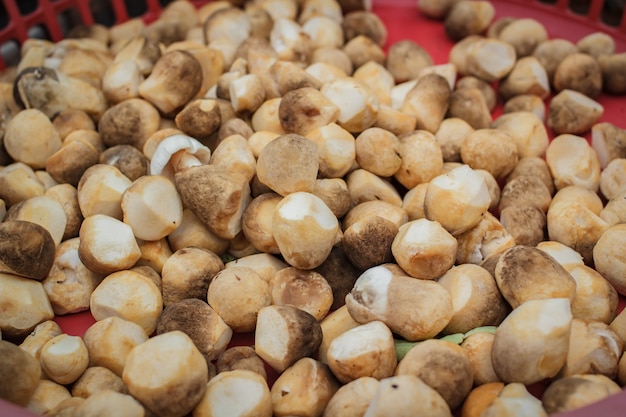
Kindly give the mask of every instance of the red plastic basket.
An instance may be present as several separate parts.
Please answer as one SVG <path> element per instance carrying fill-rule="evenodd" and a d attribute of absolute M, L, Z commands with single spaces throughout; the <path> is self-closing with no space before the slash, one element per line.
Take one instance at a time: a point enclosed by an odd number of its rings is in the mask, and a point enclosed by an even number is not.
<path fill-rule="evenodd" d="M 36 0 L 34 9 L 21 13 L 20 7 L 24 8 L 24 0 L 0 0 L 0 53 L 6 46 L 17 48 L 29 37 L 32 29 L 38 26 L 49 40 L 56 41 L 63 39 L 74 25 L 83 24 L 103 23 L 103 19 L 91 6 L 105 4 L 111 15 L 105 24 L 114 25 L 138 17 L 149 23 L 157 19 L 167 0 Z M 617 52 L 626 52 L 626 15 L 623 4 L 625 0 L 493 0 L 497 18 L 508 16 L 535 18 L 546 26 L 550 36 L 576 41 L 588 34 L 598 31 L 606 32 L 615 39 Z M 450 49 L 454 43 L 446 37 L 442 23 L 421 16 L 416 7 L 416 0 L 374 0 L 373 11 L 377 13 L 386 24 L 388 31 L 388 45 L 402 39 L 412 39 L 424 47 L 438 64 L 447 62 Z M 576 411 L 558 415 L 562 417 L 581 417 L 595 414 L 607 417 L 626 416 L 626 391 L 604 401 Z M 602 121 L 609 121 L 625 129 L 626 97 L 602 95 L 598 100 L 604 106 L 605 112 Z M 66 333 L 80 336 L 95 321 L 88 311 L 55 319 Z M 34 416 L 30 412 L 0 400 L 0 416 L 12 416 L 23 417 Z M 238 335 L 232 344 L 242 344 L 248 342 L 249 335 Z M 139 4 L 140 14 L 130 13 L 128 3 Z M 4 56 L 0 56 L 0 73 L 9 63 Z M 623 5 L 613 12 L 609 7 L 617 1 Z M 200 5 L 208 1 L 192 0 L 193 4 Z"/>

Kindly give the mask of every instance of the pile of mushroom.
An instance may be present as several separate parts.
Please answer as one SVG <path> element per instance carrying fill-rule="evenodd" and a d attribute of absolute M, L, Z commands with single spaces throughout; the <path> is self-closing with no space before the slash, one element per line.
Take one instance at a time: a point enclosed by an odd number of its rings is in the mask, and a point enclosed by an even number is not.
<path fill-rule="evenodd" d="M 284 0 L 214 1 L 200 7 L 183 0 L 170 3 L 154 23 L 133 19 L 114 27 L 80 27 L 59 43 L 32 39 L 23 43 L 20 65 L 1 74 L 0 155 L 0 377 L 0 398 L 47 416 L 360 416 L 409 415 L 482 417 L 519 414 L 519 406 L 537 416 L 575 409 L 618 393 L 626 383 L 626 313 L 620 312 L 619 296 L 626 296 L 626 129 L 604 120 L 600 94 L 625 94 L 624 59 L 609 36 L 595 32 L 576 43 L 549 37 L 541 22 L 523 18 L 494 19 L 494 7 L 487 1 L 418 1 L 418 12 L 440 20 L 453 44 L 448 63 L 435 65 L 425 48 L 408 39 L 389 45 L 383 21 L 361 0 Z M 80 336 L 65 335 L 54 317 L 88 311 L 96 321 Z M 540 382 L 547 387 L 542 399 L 535 398 L 526 387 Z"/>

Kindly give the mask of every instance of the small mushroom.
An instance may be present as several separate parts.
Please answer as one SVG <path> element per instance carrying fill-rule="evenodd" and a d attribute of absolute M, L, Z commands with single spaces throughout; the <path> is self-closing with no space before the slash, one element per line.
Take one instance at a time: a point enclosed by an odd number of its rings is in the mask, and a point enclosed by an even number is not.
<path fill-rule="evenodd" d="M 35 280 L 5 273 L 0 273 L 0 305 L 5 313 L 0 318 L 0 329 L 4 340 L 20 340 L 27 336 L 38 324 L 54 318 L 54 313 L 49 300 L 41 283 Z"/>
<path fill-rule="evenodd" d="M 470 363 L 463 349 L 459 346 L 450 342 L 436 339 L 430 339 L 417 344 L 407 352 L 398 364 L 395 375 L 413 375 L 418 377 L 425 383 L 439 393 L 451 409 L 455 409 L 460 406 L 472 387 L 473 383 L 473 376 Z"/>
<path fill-rule="evenodd" d="M 260 181 L 279 194 L 284 195 L 298 191 L 310 192 L 313 188 L 317 177 L 319 167 L 318 156 L 318 151 L 315 143 L 298 134 L 285 134 L 273 140 L 264 147 L 257 160 L 257 175 Z"/>
<path fill-rule="evenodd" d="M 224 264 L 218 255 L 204 248 L 189 246 L 177 250 L 166 259 L 161 270 L 163 302 L 166 307 L 170 305 L 190 298 L 194 298 L 202 300 L 206 298 L 207 291 L 210 283 L 217 273 L 224 269 Z"/>
<path fill-rule="evenodd" d="M 444 228 L 454 235 L 458 234 L 470 229 L 476 225 L 491 204 L 491 196 L 483 178 L 481 174 L 476 172 L 467 165 L 463 165 L 448 172 L 440 175 L 431 180 L 426 191 L 424 206 L 424 211 L 427 219 L 439 222 Z M 458 208 L 453 213 L 446 208 L 452 205 Z"/>
<path fill-rule="evenodd" d="M 234 332 L 249 332 L 254 330 L 257 323 L 257 317 L 261 309 L 271 304 L 271 292 L 269 284 L 251 268 L 241 266 L 237 266 L 221 270 L 215 275 L 208 286 L 207 299 L 208 303 Z"/>
<path fill-rule="evenodd" d="M 381 417 L 389 415 L 390 412 L 396 415 L 416 415 L 420 413 L 424 413 L 435 416 L 448 417 L 452 415 L 449 406 L 439 393 L 415 375 L 408 374 L 406 375 L 397 375 L 381 380 L 379 385 L 364 415 L 368 417 Z"/>
<path fill-rule="evenodd" d="M 98 130 L 101 134 L 102 140 L 107 147 L 124 144 L 131 145 L 141 150 L 145 144 L 145 140 L 159 129 L 160 121 L 160 117 L 157 108 L 148 101 L 140 98 L 132 98 L 109 107 L 103 114 L 98 123 Z"/>
<path fill-rule="evenodd" d="M 199 62 L 189 52 L 174 50 L 162 55 L 156 62 L 150 74 L 139 86 L 139 95 L 149 101 L 164 114 L 170 114 L 181 108 L 194 97 L 202 84 L 202 68 Z"/>
<path fill-rule="evenodd" d="M 434 62 L 428 51 L 412 40 L 407 39 L 394 42 L 389 48 L 385 65 L 387 69 L 393 76 L 395 83 L 398 84 L 411 80 L 417 79 L 421 70 L 434 64 Z"/>
<path fill-rule="evenodd" d="M 351 292 L 346 297 L 346 305 L 351 316 L 358 322 L 362 324 L 375 320 L 383 321 L 393 332 L 410 341 L 423 340 L 433 337 L 445 328 L 452 316 L 452 303 L 450 293 L 442 286 L 434 281 L 418 279 L 404 275 L 397 275 L 384 266 L 376 266 L 365 271 L 357 280 Z"/>
<path fill-rule="evenodd" d="M 267 375 L 264 362 L 256 353 L 252 346 L 234 346 L 228 348 L 217 357 L 216 368 L 218 374 L 224 372 L 236 370 L 246 370 L 258 373 L 263 379 L 267 380 Z"/>
<path fill-rule="evenodd" d="M 574 299 L 576 287 L 576 282 L 566 270 L 553 258 L 548 254 L 536 248 L 518 245 L 504 251 L 497 261 L 495 269 L 495 278 L 502 295 L 514 309 L 529 300 L 552 298 L 563 298 Z"/>
<path fill-rule="evenodd" d="M 453 306 L 453 316 L 442 332 L 446 334 L 466 333 L 475 328 L 486 326 L 494 326 L 499 324 L 508 312 L 504 301 L 493 276 L 486 270 L 480 266 L 472 264 L 461 264 L 449 270 L 436 281 L 450 292 Z"/>
<path fill-rule="evenodd" d="M 157 322 L 156 333 L 161 334 L 172 331 L 177 330 L 181 331 L 189 336 L 208 363 L 218 357 L 226 348 L 231 339 L 233 333 L 231 328 L 227 326 L 223 319 L 204 301 L 193 298 L 189 298 L 171 304 L 165 307 Z"/>
<path fill-rule="evenodd" d="M 14 85 L 14 95 L 17 103 L 28 109 L 38 109 L 51 119 L 59 113 L 71 109 L 83 111 L 97 121 L 107 109 L 107 101 L 102 91 L 97 87 L 77 78 L 66 75 L 60 71 L 41 66 L 28 68 L 20 73 Z"/>
<path fill-rule="evenodd" d="M 572 319 L 569 298 L 547 298 L 526 301 L 512 311 L 496 330 L 492 353 L 492 359 L 495 372 L 504 382 L 519 382 L 523 384 L 531 384 L 547 378 L 556 376 L 565 363 L 569 346 L 569 337 Z"/>
<path fill-rule="evenodd" d="M 514 46 L 517 56 L 520 58 L 528 56 L 533 53 L 537 46 L 548 39 L 548 34 L 544 25 L 538 20 L 530 18 L 520 18 L 512 21 L 508 24 L 504 26 L 498 34 L 499 39 L 509 43 Z"/>
<path fill-rule="evenodd" d="M 116 316 L 112 316 L 96 322 L 87 328 L 83 336 L 83 340 L 87 348 L 89 356 L 89 366 L 98 366 L 105 367 L 121 377 L 129 354 L 133 348 L 147 341 L 149 337 L 140 325 Z"/>
<path fill-rule="evenodd" d="M 328 256 L 339 236 L 339 227 L 338 220 L 322 200 L 313 194 L 302 192 L 294 192 L 283 198 L 276 206 L 272 221 L 272 232 L 281 253 L 287 263 L 301 269 L 312 269 L 319 266 Z"/>
<path fill-rule="evenodd" d="M 626 131 L 609 122 L 601 122 L 592 126 L 591 131 L 591 147 L 595 150 L 600 163 L 601 168 L 604 169 L 608 164 L 613 159 L 626 157 Z"/>
<path fill-rule="evenodd" d="M 282 373 L 273 384 L 271 392 L 273 415 L 277 417 L 288 417 L 297 413 L 303 416 L 321 416 L 330 399 L 337 390 L 339 385 L 326 365 L 309 357 L 304 357 L 296 362 Z"/>
<path fill-rule="evenodd" d="M 392 376 L 397 364 L 397 360 L 392 333 L 386 325 L 380 321 L 373 321 L 350 329 L 333 339 L 328 348 L 327 354 L 328 366 L 337 379 L 344 384 L 363 377 L 373 377 L 380 380 Z"/>
<path fill-rule="evenodd" d="M 56 315 L 62 315 L 87 310 L 89 307 L 90 297 L 92 292 L 101 280 L 101 276 L 91 271 L 82 263 L 78 254 L 79 242 L 79 238 L 72 238 L 64 241 L 59 244 L 56 251 L 55 260 L 47 276 L 42 283 Z"/>
<path fill-rule="evenodd" d="M 305 136 L 310 132 L 316 129 L 337 121 L 340 109 L 318 90 L 311 87 L 305 87 L 289 91 L 281 98 L 278 110 L 278 115 L 281 126 L 285 132 L 290 132 Z"/>
<path fill-rule="evenodd" d="M 88 367 L 89 359 L 87 349 L 81 337 L 61 334 L 48 341 L 42 348 L 40 352 L 40 361 L 42 369 L 46 376 L 55 382 L 63 385 L 67 385 L 76 381 Z"/>
<path fill-rule="evenodd" d="M 621 392 L 621 388 L 614 381 L 603 375 L 587 374 L 589 375 L 574 375 L 558 379 L 550 384 L 542 395 L 542 403 L 545 410 L 549 414 L 570 412 L 591 404 L 599 402 L 609 396 L 617 394 Z"/>
<path fill-rule="evenodd" d="M 469 1 L 463 0 L 457 2 L 448 13 L 444 21 L 444 25 L 445 31 L 449 38 L 454 41 L 458 41 L 468 36 L 480 34 L 486 30 L 494 17 L 495 9 L 491 3 L 484 1 Z"/>
<path fill-rule="evenodd" d="M 269 305 L 259 310 L 256 321 L 255 340 L 255 352 L 277 372 L 283 372 L 304 357 L 311 356 L 316 352 L 322 340 L 322 334 L 319 322 L 311 315 L 303 310 L 287 305 L 281 306 Z"/>
<path fill-rule="evenodd" d="M 612 94 L 623 94 L 626 90 L 626 80 L 623 74 L 619 69 L 622 68 L 626 60 L 626 53 L 615 53 L 617 54 L 605 55 L 598 57 L 598 62 L 602 72 L 602 83 L 604 90 Z"/>
<path fill-rule="evenodd" d="M 568 134 L 562 134 L 552 140 L 546 151 L 546 162 L 554 180 L 555 188 L 559 190 L 567 186 L 575 185 L 584 187 L 595 192 L 599 190 L 601 169 L 599 159 L 595 151 L 584 138 L 576 135 Z"/>
<path fill-rule="evenodd" d="M 124 270 L 111 273 L 105 277 L 91 295 L 90 308 L 92 314 L 96 320 L 102 320 L 108 317 L 117 316 L 140 325 L 147 334 L 152 334 L 156 328 L 157 322 L 163 308 L 163 302 L 161 293 L 157 285 L 149 278 L 139 272 L 128 270 Z"/>
<path fill-rule="evenodd" d="M 41 111 L 35 108 L 23 110 L 16 114 L 7 124 L 3 142 L 7 152 L 17 162 L 22 162 L 37 170 L 46 166 L 46 160 L 61 148 L 62 143 L 59 135 L 49 118 Z"/>
<path fill-rule="evenodd" d="M 339 417 L 347 417 L 353 415 L 364 415 L 369 405 L 373 400 L 379 385 L 379 381 L 371 377 L 361 377 L 339 387 L 326 406 L 323 416 L 326 417 L 334 416 Z"/>
<path fill-rule="evenodd" d="M 318 176 L 322 178 L 339 178 L 345 176 L 354 166 L 356 155 L 356 144 L 354 136 L 344 128 L 333 122 L 322 126 L 317 127 L 307 133 L 306 138 L 313 142 L 317 147 L 319 167 Z"/>
<path fill-rule="evenodd" d="M 380 105 L 378 98 L 370 88 L 362 82 L 350 77 L 336 79 L 329 83 L 324 84 L 320 91 L 324 95 L 339 109 L 339 114 L 336 122 L 345 129 L 352 133 L 358 133 L 370 127 L 375 123 Z"/>
<path fill-rule="evenodd" d="M 205 392 L 208 379 L 208 369 L 205 359 L 195 346 L 192 340 L 184 333 L 180 331 L 172 331 L 152 337 L 147 341 L 135 347 L 128 355 L 122 378 L 132 396 L 143 404 L 149 410 L 156 415 L 183 416 L 188 414 L 200 400 Z M 167 357 L 167 361 L 162 360 Z"/>
<path fill-rule="evenodd" d="M 551 99 L 549 108 L 548 127 L 552 128 L 556 134 L 581 134 L 587 132 L 594 124 L 598 122 L 604 112 L 604 108 L 601 104 L 579 92 L 567 89 L 564 89 Z"/>
<path fill-rule="evenodd" d="M 34 394 L 41 377 L 41 368 L 37 360 L 27 352 L 19 348 L 14 344 L 4 340 L 0 340 L 0 374 L 5 381 L 11 381 L 11 384 L 2 384 L 0 391 L 0 398 L 14 404 L 24 407 L 28 404 Z"/>
<path fill-rule="evenodd" d="M 618 293 L 623 295 L 626 291 L 626 285 L 624 282 L 624 273 L 626 262 L 622 254 L 619 249 L 626 236 L 626 225 L 622 224 L 617 224 L 606 229 L 601 235 L 593 248 L 593 260 L 596 270 L 614 286 Z"/>
<path fill-rule="evenodd" d="M 193 410 L 192 415 L 196 417 L 207 417 L 234 413 L 242 417 L 249 416 L 272 417 L 272 406 L 270 390 L 264 378 L 257 373 L 243 369 L 237 369 L 221 372 L 210 380 L 202 397 Z M 240 397 L 240 392 L 246 392 L 245 400 Z"/>
<path fill-rule="evenodd" d="M 562 62 L 557 67 L 554 74 L 553 83 L 557 92 L 566 89 L 577 91 L 591 98 L 597 97 L 602 91 L 602 81 L 603 81 L 601 68 L 597 61 L 593 56 L 583 53 L 573 53 L 564 58 Z"/>

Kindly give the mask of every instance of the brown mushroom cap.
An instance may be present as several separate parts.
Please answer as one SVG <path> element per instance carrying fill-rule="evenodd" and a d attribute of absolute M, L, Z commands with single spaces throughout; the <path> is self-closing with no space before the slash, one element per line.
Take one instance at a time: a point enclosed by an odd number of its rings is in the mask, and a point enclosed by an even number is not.
<path fill-rule="evenodd" d="M 43 280 L 47 275 L 54 261 L 56 246 L 50 232 L 40 225 L 29 221 L 16 220 L 0 222 L 0 271 L 38 280 Z"/>

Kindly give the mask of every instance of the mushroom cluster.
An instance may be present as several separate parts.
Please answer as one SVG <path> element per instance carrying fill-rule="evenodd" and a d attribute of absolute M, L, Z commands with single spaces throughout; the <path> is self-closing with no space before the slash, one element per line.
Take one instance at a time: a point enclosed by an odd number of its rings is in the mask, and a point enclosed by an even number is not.
<path fill-rule="evenodd" d="M 30 39 L 22 45 L 19 65 L 0 74 L 0 332 L 0 377 L 0 398 L 47 416 L 293 416 L 330 417 L 408 415 L 483 417 L 513 415 L 517 406 L 538 416 L 575 409 L 619 392 L 626 383 L 626 312 L 620 312 L 619 298 L 626 294 L 626 129 L 603 119 L 602 94 L 625 94 L 624 54 L 616 52 L 614 39 L 597 32 L 576 42 L 548 38 L 546 28 L 534 18 L 498 18 L 490 1 L 418 0 L 417 10 L 441 23 L 451 45 L 448 63 L 436 65 L 427 50 L 410 39 L 390 43 L 384 22 L 362 0 L 266 0 L 197 2 L 171 1 L 152 24 L 136 18 L 111 28 L 97 24 L 77 28 L 62 42 Z M 79 336 L 65 334 L 54 318 L 87 311 L 95 321 Z M 543 381 L 547 385 L 543 399 L 534 398 L 526 387 Z"/>

